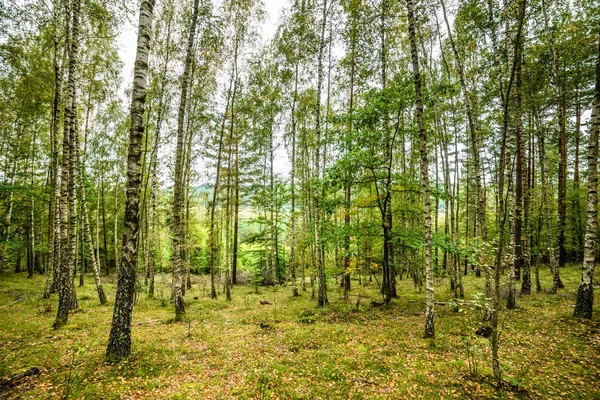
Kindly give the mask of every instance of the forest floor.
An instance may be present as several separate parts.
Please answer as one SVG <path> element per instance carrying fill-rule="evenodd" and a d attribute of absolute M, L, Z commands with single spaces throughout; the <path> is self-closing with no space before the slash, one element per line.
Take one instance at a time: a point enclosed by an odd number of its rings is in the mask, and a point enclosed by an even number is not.
<path fill-rule="evenodd" d="M 153 300 L 140 293 L 133 314 L 133 353 L 129 359 L 118 364 L 107 363 L 104 358 L 113 307 L 99 305 L 91 277 L 86 277 L 86 286 L 77 289 L 80 309 L 70 315 L 68 325 L 57 331 L 51 329 L 56 310 L 56 298 L 46 301 L 40 298 L 44 280 L 40 275 L 28 281 L 25 274 L 0 273 L 0 377 L 4 378 L 36 365 L 41 371 L 39 376 L 23 378 L 12 388 L 0 388 L 0 398 L 44 399 L 49 398 L 157 399 L 248 398 L 308 398 L 312 399 L 387 398 L 526 398 L 551 399 L 600 398 L 600 309 L 597 301 L 592 322 L 571 318 L 580 274 L 579 266 L 570 266 L 561 271 L 566 288 L 554 296 L 544 292 L 518 298 L 518 309 L 501 312 L 502 331 L 500 356 L 505 384 L 498 390 L 491 377 L 489 340 L 475 334 L 481 320 L 474 296 L 484 290 L 485 278 L 465 277 L 466 302 L 456 313 L 450 305 L 436 305 L 436 340 L 423 340 L 424 292 L 419 293 L 407 278 L 398 284 L 399 298 L 386 308 L 371 304 L 371 298 L 381 302 L 375 282 L 360 287 L 354 280 L 351 301 L 346 302 L 332 279 L 329 285 L 329 306 L 317 310 L 309 288 L 297 298 L 290 297 L 290 287 L 260 288 L 257 295 L 251 287 L 234 287 L 230 304 L 221 294 L 218 300 L 209 300 L 205 278 L 199 278 L 186 295 L 187 322 L 172 323 L 173 308 L 168 299 L 170 279 L 164 275 L 157 277 L 157 296 Z M 445 302 L 451 300 L 447 279 L 436 281 L 436 301 Z M 105 290 L 112 303 L 116 287 L 114 277 L 105 277 Z M 549 271 L 544 268 L 541 272 L 542 284 L 546 289 L 552 283 Z M 273 304 L 260 305 L 262 298 Z M 357 308 L 358 293 L 362 299 Z"/>

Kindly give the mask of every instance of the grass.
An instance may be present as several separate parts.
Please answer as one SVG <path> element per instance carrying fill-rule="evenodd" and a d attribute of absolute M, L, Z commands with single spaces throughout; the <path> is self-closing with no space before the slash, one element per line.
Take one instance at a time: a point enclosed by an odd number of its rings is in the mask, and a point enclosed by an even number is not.
<path fill-rule="evenodd" d="M 356 308 L 356 297 L 345 303 L 333 280 L 329 285 L 329 306 L 317 310 L 309 292 L 302 292 L 300 298 L 292 298 L 290 287 L 264 288 L 256 295 L 251 287 L 235 287 L 232 293 L 233 301 L 227 304 L 222 293 L 218 300 L 210 300 L 205 280 L 201 277 L 186 294 L 187 321 L 173 324 L 173 307 L 169 300 L 169 278 L 164 276 L 156 278 L 158 298 L 151 300 L 143 293 L 139 294 L 133 317 L 133 353 L 129 359 L 118 364 L 107 363 L 104 356 L 112 314 L 112 306 L 99 306 L 90 276 L 84 288 L 77 288 L 80 310 L 70 315 L 68 325 L 60 330 L 52 330 L 57 300 L 44 301 L 40 296 L 45 279 L 39 276 L 27 281 L 26 274 L 0 274 L 0 376 L 5 377 L 33 366 L 41 367 L 41 376 L 23 379 L 18 386 L 0 392 L 0 398 L 39 399 L 64 398 L 147 399 L 254 398 L 324 399 L 399 398 L 528 398 L 551 399 L 600 398 L 600 310 L 595 306 L 593 321 L 574 320 L 571 316 L 580 273 L 575 265 L 561 271 L 566 288 L 557 295 L 538 293 L 518 298 L 518 309 L 501 313 L 502 331 L 500 354 L 506 384 L 497 389 L 491 378 L 489 341 L 474 334 L 479 325 L 478 310 L 467 304 L 457 313 L 449 306 L 436 306 L 436 339 L 422 340 L 423 327 L 424 293 L 418 293 L 407 279 L 398 283 L 399 298 L 388 307 L 372 308 L 365 296 L 378 297 L 375 282 L 365 287 L 353 282 L 353 293 L 362 293 L 361 304 Z M 467 276 L 465 282 L 467 300 L 484 289 L 484 279 Z M 451 300 L 447 282 L 441 279 L 436 282 L 436 301 Z M 106 280 L 105 287 L 109 301 L 113 301 L 116 287 L 113 278 Z M 550 287 L 551 274 L 544 268 L 541 273 L 543 287 Z M 270 301 L 273 305 L 259 305 L 261 298 Z M 471 369 L 467 352 L 467 342 L 471 360 Z"/>

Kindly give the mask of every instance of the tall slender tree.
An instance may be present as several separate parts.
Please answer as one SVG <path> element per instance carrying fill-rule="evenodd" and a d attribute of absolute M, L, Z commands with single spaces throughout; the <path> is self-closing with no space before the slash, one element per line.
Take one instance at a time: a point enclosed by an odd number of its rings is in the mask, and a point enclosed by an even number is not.
<path fill-rule="evenodd" d="M 425 332 L 424 337 L 429 338 L 435 336 L 434 306 L 434 299 L 432 247 L 431 204 L 429 185 L 429 164 L 428 159 L 427 136 L 424 119 L 424 111 L 418 49 L 417 42 L 415 22 L 414 4 L 413 0 L 406 0 L 411 59 L 415 92 L 415 104 L 417 124 L 419 135 L 420 169 L 421 186 L 423 193 L 424 220 L 425 222 L 425 253 L 426 287 Z"/>
<path fill-rule="evenodd" d="M 586 318 L 590 319 L 592 316 L 594 293 L 593 283 L 595 267 L 596 251 L 597 226 L 598 182 L 598 139 L 600 132 L 600 34 L 598 40 L 598 55 L 596 63 L 596 77 L 594 97 L 589 137 L 588 152 L 587 215 L 587 220 L 585 240 L 584 259 L 581 282 L 578 289 L 577 298 L 574 313 L 574 317 Z"/>
<path fill-rule="evenodd" d="M 63 148 L 61 174 L 60 211 L 61 259 L 58 288 L 59 294 L 59 302 L 56 319 L 53 325 L 55 329 L 65 325 L 68 321 L 68 311 L 77 307 L 77 301 L 73 282 L 76 236 L 75 238 L 76 216 L 76 204 L 74 178 L 75 167 L 73 150 L 74 128 L 76 121 L 76 91 L 79 48 L 79 36 L 80 0 L 73 0 L 70 11 L 72 18 L 70 33 L 69 52 L 69 63 L 67 85 L 67 92 L 64 111 Z"/>
<path fill-rule="evenodd" d="M 184 182 L 183 178 L 184 166 L 183 154 L 185 141 L 184 132 L 184 123 L 188 97 L 187 93 L 189 88 L 190 74 L 192 63 L 195 35 L 198 18 L 199 0 L 194 0 L 193 5 L 191 21 L 189 27 L 185 61 L 183 74 L 181 80 L 181 94 L 178 112 L 177 125 L 177 145 L 176 149 L 173 204 L 173 292 L 175 307 L 175 320 L 179 321 L 183 319 L 185 312 L 185 307 L 183 297 L 182 286 L 181 243 L 183 239 L 182 220 L 182 211 L 184 199 Z"/>
<path fill-rule="evenodd" d="M 138 236 L 140 224 L 141 155 L 144 126 L 148 62 L 153 14 L 155 0 L 142 0 L 140 7 L 138 34 L 131 107 L 131 123 L 127 163 L 127 191 L 124 220 L 123 245 L 122 258 L 120 262 L 116 296 L 111 328 L 106 354 L 108 359 L 116 361 L 128 357 L 131 351 L 131 321 L 135 288 L 138 251 Z"/>

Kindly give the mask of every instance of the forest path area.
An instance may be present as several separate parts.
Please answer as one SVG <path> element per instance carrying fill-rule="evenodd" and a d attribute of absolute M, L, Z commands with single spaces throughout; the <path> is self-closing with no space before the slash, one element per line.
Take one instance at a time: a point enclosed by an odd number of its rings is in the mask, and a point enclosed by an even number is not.
<path fill-rule="evenodd" d="M 51 329 L 56 310 L 56 298 L 46 301 L 41 298 L 44 277 L 35 276 L 33 284 L 24 274 L 5 273 L 0 276 L 0 375 L 3 379 L 34 366 L 41 368 L 39 376 L 21 378 L 12 388 L 0 388 L 0 398 L 14 399 L 93 398 L 113 399 L 254 398 L 529 398 L 545 399 L 600 398 L 600 320 L 583 321 L 571 318 L 580 272 L 579 267 L 569 266 L 562 272 L 566 288 L 554 296 L 544 292 L 518 298 L 518 309 L 501 312 L 502 330 L 500 356 L 506 385 L 499 392 L 492 384 L 489 341 L 475 334 L 480 327 L 480 313 L 473 295 L 484 290 L 485 279 L 468 275 L 465 279 L 467 300 L 456 314 L 451 305 L 436 305 L 436 340 L 422 340 L 423 328 L 424 294 L 415 290 L 409 278 L 398 282 L 399 297 L 388 307 L 372 306 L 370 297 L 379 301 L 375 281 L 364 287 L 353 281 L 353 295 L 362 294 L 359 306 L 354 295 L 347 303 L 331 279 L 330 305 L 318 310 L 310 297 L 310 287 L 297 298 L 290 297 L 290 287 L 260 288 L 257 295 L 251 286 L 234 287 L 230 304 L 221 293 L 218 300 L 210 300 L 207 287 L 202 279 L 186 292 L 186 322 L 173 323 L 169 276 L 157 276 L 156 299 L 148 299 L 144 291 L 139 293 L 133 316 L 133 354 L 119 365 L 105 362 L 106 344 L 110 327 L 115 289 L 114 277 L 104 281 L 110 305 L 100 307 L 90 276 L 83 288 L 77 288 L 80 310 L 73 313 L 67 326 L 59 330 Z M 452 299 L 446 279 L 436 281 L 436 302 L 447 302 Z M 542 286 L 550 287 L 552 277 L 546 268 L 541 271 Z M 273 304 L 260 305 L 262 299 Z"/>

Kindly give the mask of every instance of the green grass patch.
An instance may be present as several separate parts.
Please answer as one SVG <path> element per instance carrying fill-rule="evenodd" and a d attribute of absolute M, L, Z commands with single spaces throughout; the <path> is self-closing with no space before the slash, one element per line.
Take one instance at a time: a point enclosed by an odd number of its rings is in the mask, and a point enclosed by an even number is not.
<path fill-rule="evenodd" d="M 561 272 L 566 288 L 554 296 L 543 292 L 517 298 L 518 310 L 501 312 L 502 338 L 500 357 L 506 384 L 497 389 L 491 378 L 489 341 L 474 334 L 480 326 L 481 309 L 473 305 L 473 296 L 484 290 L 485 278 L 465 277 L 466 302 L 457 313 L 450 304 L 436 305 L 436 339 L 423 340 L 424 293 L 416 291 L 409 280 L 398 281 L 399 298 L 386 307 L 372 307 L 367 298 L 380 299 L 376 283 L 360 286 L 354 281 L 352 293 L 360 293 L 363 299 L 357 307 L 355 297 L 345 303 L 341 292 L 330 290 L 328 307 L 318 310 L 308 291 L 294 298 L 289 287 L 261 288 L 259 295 L 249 287 L 235 287 L 232 292 L 233 302 L 226 302 L 220 290 L 218 300 L 210 300 L 205 279 L 186 292 L 186 321 L 173 323 L 174 309 L 168 297 L 170 280 L 168 276 L 156 277 L 156 299 L 149 299 L 143 291 L 138 293 L 132 325 L 133 353 L 129 359 L 117 364 L 107 363 L 104 356 L 112 315 L 112 304 L 100 307 L 91 277 L 86 277 L 86 286 L 76 288 L 81 311 L 71 313 L 67 326 L 57 331 L 51 330 L 58 299 L 41 300 L 44 278 L 37 276 L 28 281 L 25 274 L 0 274 L 0 304 L 2 311 L 0 330 L 0 377 L 6 377 L 35 365 L 41 368 L 41 376 L 21 380 L 19 385 L 0 393 L 1 398 L 38 399 L 69 398 L 172 398 L 287 398 L 291 399 L 320 398 L 384 399 L 391 398 L 542 398 L 547 399 L 600 398 L 600 322 L 596 305 L 593 321 L 582 321 L 571 318 L 580 272 L 577 266 L 569 266 Z M 436 301 L 447 303 L 453 298 L 447 280 L 439 278 L 436 282 Z M 541 271 L 542 285 L 548 289 L 553 278 L 545 267 Z M 114 302 L 115 284 L 104 283 L 109 302 Z"/>

